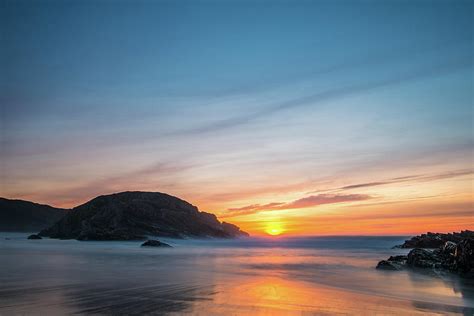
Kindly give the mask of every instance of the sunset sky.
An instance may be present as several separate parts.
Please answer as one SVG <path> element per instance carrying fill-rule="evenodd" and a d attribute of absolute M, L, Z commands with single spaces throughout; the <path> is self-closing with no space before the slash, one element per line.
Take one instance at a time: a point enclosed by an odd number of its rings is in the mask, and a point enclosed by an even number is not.
<path fill-rule="evenodd" d="M 429 231 L 450 231 L 474 228 L 473 182 L 474 136 L 473 118 L 474 2 L 466 1 L 135 1 L 4 1 L 0 10 L 1 42 L 0 64 L 1 138 L 1 195 L 70 208 L 102 194 L 131 190 L 157 191 L 175 195 L 257 236 L 275 230 L 288 235 L 352 235 L 411 234 Z"/>

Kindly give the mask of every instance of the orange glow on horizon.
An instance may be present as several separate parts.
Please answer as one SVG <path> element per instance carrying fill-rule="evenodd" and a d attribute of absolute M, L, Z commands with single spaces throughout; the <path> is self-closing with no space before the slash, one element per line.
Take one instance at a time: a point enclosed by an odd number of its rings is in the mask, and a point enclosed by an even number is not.
<path fill-rule="evenodd" d="M 253 236 L 276 238 L 280 236 L 366 235 L 417 235 L 429 231 L 443 233 L 464 230 L 474 230 L 473 204 L 474 200 L 472 188 L 474 174 L 466 171 L 456 173 L 461 167 L 451 172 L 444 170 L 418 170 L 378 175 L 373 178 L 350 178 L 344 180 L 332 179 L 333 182 L 322 182 L 320 191 L 314 191 L 316 185 L 305 182 L 294 183 L 290 180 L 282 181 L 269 181 L 268 185 L 261 184 L 241 188 L 222 185 L 207 187 L 203 184 L 182 184 L 179 189 L 169 190 L 149 186 L 145 184 L 133 185 L 118 182 L 99 190 L 94 187 L 86 190 L 87 185 L 62 189 L 58 189 L 47 183 L 37 183 L 31 186 L 25 186 L 32 192 L 16 193 L 14 188 L 1 194 L 3 197 L 26 200 L 58 207 L 74 207 L 86 202 L 99 195 L 129 190 L 146 191 L 160 191 L 183 199 L 197 206 L 200 211 L 214 213 L 221 222 L 225 221 L 236 225 Z M 401 176 L 407 174 L 429 174 L 420 181 L 415 175 L 415 180 L 406 180 Z M 400 175 L 401 181 L 385 184 L 377 184 Z M 366 185 L 344 188 L 351 183 L 361 183 Z"/>

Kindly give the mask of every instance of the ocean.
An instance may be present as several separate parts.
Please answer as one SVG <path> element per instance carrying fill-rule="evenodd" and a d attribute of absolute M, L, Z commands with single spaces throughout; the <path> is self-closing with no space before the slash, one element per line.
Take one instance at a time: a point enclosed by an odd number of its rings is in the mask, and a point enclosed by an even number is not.
<path fill-rule="evenodd" d="M 420 315 L 433 314 L 474 315 L 474 280 L 460 278 L 452 274 L 433 275 L 429 272 L 395 271 L 381 271 L 375 269 L 377 262 L 392 255 L 408 253 L 406 249 L 390 249 L 394 245 L 402 243 L 406 237 L 319 237 L 297 238 L 251 238 L 239 240 L 178 240 L 159 238 L 175 248 L 142 248 L 140 242 L 91 242 L 49 239 L 27 240 L 28 233 L 0 233 L 0 315 L 54 315 L 77 314 L 139 315 L 146 314 L 169 315 L 191 314 L 198 315 Z"/>

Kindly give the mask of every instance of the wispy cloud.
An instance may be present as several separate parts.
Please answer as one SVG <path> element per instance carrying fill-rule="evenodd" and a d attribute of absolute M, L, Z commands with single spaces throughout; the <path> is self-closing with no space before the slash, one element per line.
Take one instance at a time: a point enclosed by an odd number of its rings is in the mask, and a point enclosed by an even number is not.
<path fill-rule="evenodd" d="M 190 135 L 214 132 L 239 126 L 281 111 L 300 107 L 341 98 L 366 92 L 381 88 L 389 87 L 420 80 L 436 77 L 473 66 L 472 56 L 470 55 L 440 63 L 434 64 L 408 72 L 397 75 L 368 82 L 358 82 L 340 87 L 335 87 L 327 90 L 277 103 L 257 111 L 216 121 L 202 126 L 173 132 L 168 135 Z"/>
<path fill-rule="evenodd" d="M 185 169 L 192 168 L 192 165 L 185 165 L 177 163 L 166 162 L 159 162 L 133 171 L 127 172 L 117 175 L 102 178 L 84 182 L 68 188 L 53 190 L 50 189 L 45 191 L 28 194 L 19 195 L 18 198 L 46 201 L 53 201 L 48 203 L 56 206 L 67 207 L 77 206 L 80 201 L 86 202 L 89 199 L 96 197 L 97 195 L 115 193 L 120 191 L 131 190 L 163 191 L 164 189 L 177 185 L 175 177 L 172 181 L 167 181 L 168 178 Z M 153 176 L 153 182 L 146 181 Z M 162 181 L 157 181 L 155 177 L 159 177 Z"/>
<path fill-rule="evenodd" d="M 373 196 L 365 194 L 322 193 L 312 195 L 286 203 L 280 202 L 273 202 L 265 204 L 255 204 L 232 208 L 228 208 L 226 213 L 221 215 L 222 218 L 254 214 L 255 213 L 265 211 L 272 211 L 307 208 L 327 204 L 331 204 L 348 202 L 363 201 L 373 199 Z M 355 189 L 366 188 L 393 184 L 415 182 L 426 182 L 446 179 L 474 174 L 474 170 L 463 169 L 434 174 L 419 174 L 402 176 L 380 181 L 358 183 L 324 191 L 329 192 L 347 191 Z M 313 191 L 309 193 L 322 192 L 320 191 Z M 422 196 L 415 199 L 418 200 L 422 199 Z M 393 202 L 380 202 L 383 203 L 395 203 Z M 425 198 L 434 198 L 432 196 Z"/>
<path fill-rule="evenodd" d="M 373 182 L 363 183 L 351 185 L 345 186 L 339 189 L 343 190 L 347 190 L 359 188 L 370 187 L 378 186 L 388 184 L 393 182 L 386 181 L 388 182 Z"/>
<path fill-rule="evenodd" d="M 341 187 L 336 190 L 350 190 L 360 188 L 371 187 L 392 184 L 411 182 L 426 182 L 446 179 L 473 174 L 474 172 L 473 170 L 456 170 L 437 174 L 427 175 L 412 175 L 394 178 L 383 181 L 371 182 L 355 184 Z"/>
<path fill-rule="evenodd" d="M 264 204 L 256 204 L 235 208 L 229 208 L 227 213 L 220 217 L 229 217 L 247 215 L 263 211 L 271 211 L 293 209 L 297 209 L 313 207 L 321 205 L 368 200 L 373 198 L 372 196 L 363 194 L 320 194 L 306 197 L 286 203 L 279 202 L 275 202 Z"/>
<path fill-rule="evenodd" d="M 277 208 L 283 205 L 285 205 L 285 203 L 275 202 L 272 203 L 264 204 L 263 205 L 257 204 L 250 205 L 242 207 L 236 208 L 230 208 L 227 210 L 232 211 L 239 211 L 258 210 L 269 210 Z"/>
<path fill-rule="evenodd" d="M 333 195 L 331 194 L 318 194 L 320 195 L 315 195 L 299 199 L 281 206 L 280 205 L 280 209 L 289 209 L 304 208 L 316 206 L 326 204 L 341 203 L 346 202 L 361 201 L 371 199 L 372 197 L 368 195 L 362 194 L 348 194 L 350 195 L 338 194 Z"/>

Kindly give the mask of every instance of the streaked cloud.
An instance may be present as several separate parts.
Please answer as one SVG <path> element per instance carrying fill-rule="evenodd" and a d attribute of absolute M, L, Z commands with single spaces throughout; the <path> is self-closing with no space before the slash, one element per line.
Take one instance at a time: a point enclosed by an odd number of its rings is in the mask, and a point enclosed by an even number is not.
<path fill-rule="evenodd" d="M 434 181 L 452 178 L 473 174 L 474 172 L 473 170 L 457 170 L 435 174 L 429 175 L 412 175 L 394 178 L 384 181 L 371 182 L 355 184 L 342 187 L 338 188 L 338 190 L 349 190 L 361 188 L 372 187 L 384 185 L 401 183 L 408 182 L 425 182 Z"/>
<path fill-rule="evenodd" d="M 373 198 L 372 196 L 364 194 L 348 194 L 350 195 L 338 194 L 333 195 L 331 194 L 322 194 L 318 195 L 315 195 L 299 199 L 281 206 L 280 209 L 289 209 L 304 208 L 327 204 L 350 202 L 367 200 Z"/>
<path fill-rule="evenodd" d="M 227 210 L 232 211 L 239 211 L 258 210 L 268 210 L 275 209 L 283 205 L 285 205 L 285 203 L 273 202 L 274 203 L 263 204 L 265 205 L 255 204 L 242 207 L 234 208 L 230 208 Z"/>
<path fill-rule="evenodd" d="M 471 55 L 467 55 L 460 58 L 454 59 L 408 71 L 404 73 L 373 81 L 360 82 L 360 79 L 356 82 L 346 85 L 333 87 L 329 89 L 312 94 L 288 100 L 271 105 L 256 111 L 233 117 L 223 119 L 201 126 L 182 130 L 170 133 L 169 136 L 175 135 L 179 135 L 183 136 L 216 132 L 221 130 L 235 127 L 252 122 L 257 119 L 268 116 L 277 112 L 309 105 L 314 105 L 320 102 L 326 102 L 378 89 L 436 77 L 446 75 L 450 73 L 472 67 L 473 60 Z"/>
<path fill-rule="evenodd" d="M 160 162 L 131 171 L 78 184 L 73 184 L 69 187 L 53 190 L 49 189 L 42 192 L 34 192 L 21 195 L 17 195 L 17 198 L 28 199 L 36 201 L 54 201 L 53 203 L 47 202 L 55 206 L 70 207 L 75 207 L 99 195 L 108 194 L 124 191 L 133 191 L 137 190 L 152 191 L 170 191 L 170 188 L 177 185 L 177 178 L 173 176 L 178 172 L 191 168 L 193 166 L 167 162 Z M 153 179 L 151 183 L 147 180 L 151 178 Z M 173 180 L 168 179 L 172 176 Z M 158 182 L 156 178 L 160 179 Z"/>
<path fill-rule="evenodd" d="M 270 211 L 294 209 L 308 208 L 326 204 L 330 204 L 350 202 L 361 201 L 372 199 L 372 196 L 363 194 L 350 194 L 346 195 L 342 194 L 320 194 L 306 197 L 286 203 L 278 202 L 274 202 L 261 205 L 262 204 L 256 204 L 235 208 L 229 208 L 227 213 L 220 217 L 232 217 L 253 214 L 262 211 Z"/>
<path fill-rule="evenodd" d="M 388 184 L 394 182 L 370 182 L 366 183 L 363 183 L 346 186 L 339 188 L 342 190 L 348 190 L 360 188 L 378 186 Z"/>

